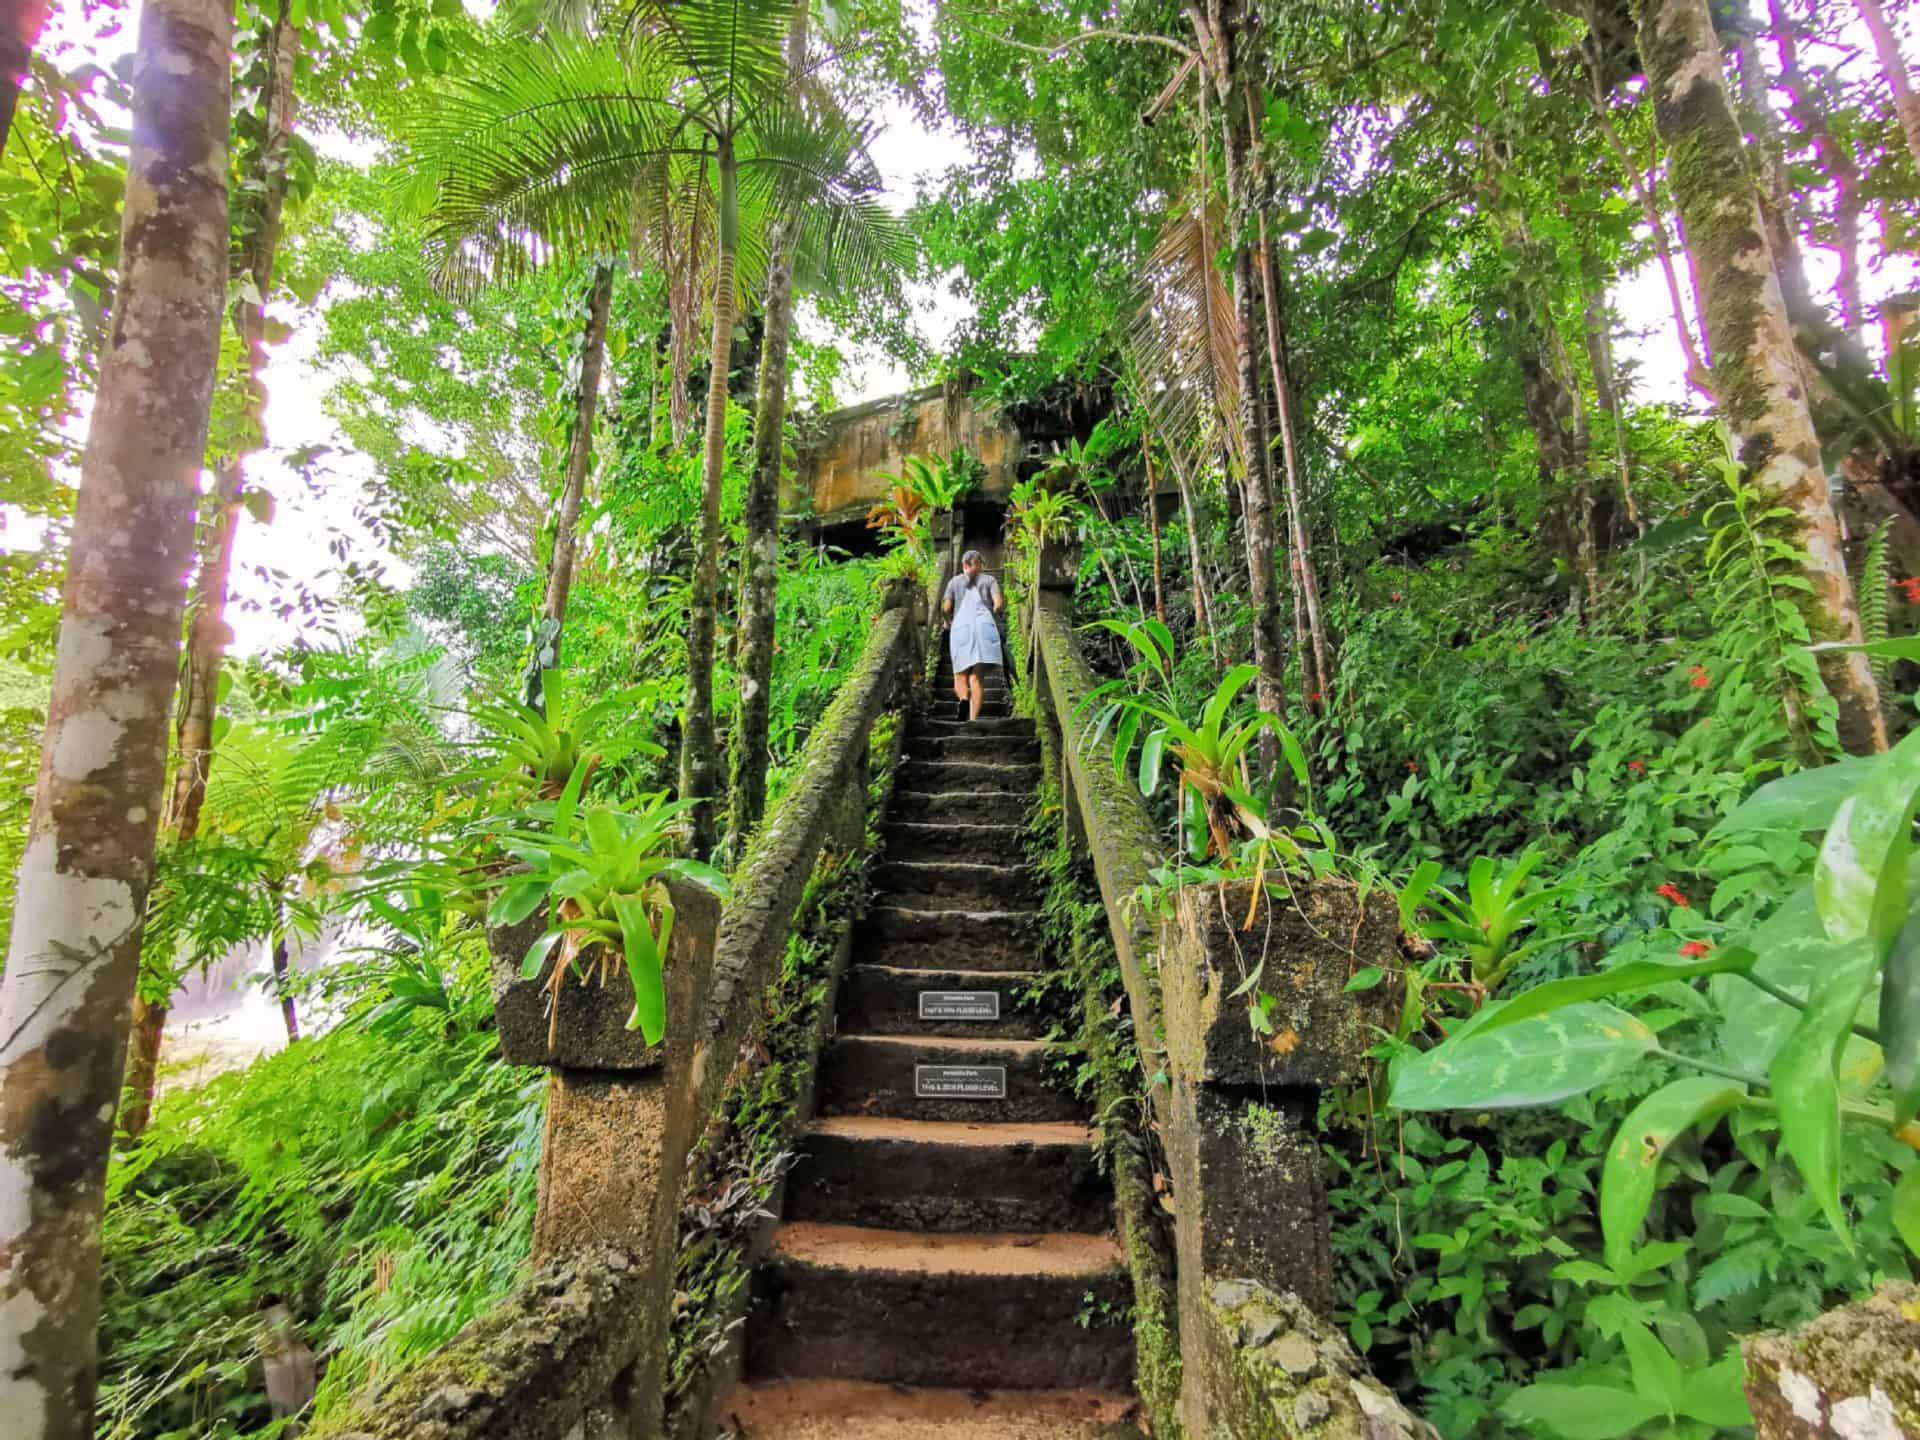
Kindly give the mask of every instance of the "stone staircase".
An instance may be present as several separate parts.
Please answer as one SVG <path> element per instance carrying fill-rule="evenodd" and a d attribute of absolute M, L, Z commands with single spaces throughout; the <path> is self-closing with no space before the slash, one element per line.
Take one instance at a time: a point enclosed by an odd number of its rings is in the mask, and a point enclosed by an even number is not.
<path fill-rule="evenodd" d="M 746 1380 L 721 1411 L 723 1421 L 747 1439 L 1034 1440 L 1134 1433 L 1128 1272 L 1113 1233 L 1112 1195 L 1095 1163 L 1092 1128 L 1073 1097 L 1045 1083 L 1045 1046 L 1013 1000 L 1036 966 L 1037 891 L 1021 863 L 1021 831 L 1041 773 L 1032 722 L 1009 716 L 1004 682 L 990 684 L 980 722 L 955 722 L 950 673 L 945 667 L 912 723 L 887 825 L 876 899 L 856 935 L 852 965 L 840 989 L 836 1036 L 822 1060 L 818 1110 L 785 1190 L 785 1212 L 757 1280 L 746 1345 Z"/>

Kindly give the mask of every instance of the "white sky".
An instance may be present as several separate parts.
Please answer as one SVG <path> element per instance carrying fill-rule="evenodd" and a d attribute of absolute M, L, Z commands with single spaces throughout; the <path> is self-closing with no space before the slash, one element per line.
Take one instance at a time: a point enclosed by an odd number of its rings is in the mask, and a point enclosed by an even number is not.
<path fill-rule="evenodd" d="M 254 571 L 269 566 L 320 593 L 330 593 L 336 560 L 328 544 L 344 534 L 362 562 L 378 557 L 378 548 L 352 521 L 350 496 L 371 479 L 371 461 L 350 452 L 323 408 L 327 379 L 315 368 L 319 315 L 283 303 L 274 308 L 295 327 L 292 337 L 275 350 L 268 369 L 267 429 L 272 449 L 249 462 L 249 480 L 274 492 L 279 512 L 272 524 L 243 523 L 236 548 L 234 625 L 237 651 L 255 654 L 285 643 L 297 632 L 299 620 L 284 621 L 261 607 L 273 588 Z M 1613 298 L 1626 332 L 1617 339 L 1621 360 L 1637 362 L 1637 399 L 1690 405 L 1663 279 L 1650 264 L 1618 286 Z M 947 127 L 929 131 L 908 107 L 896 103 L 883 110 L 884 125 L 873 145 L 873 155 L 887 181 L 889 203 L 901 210 L 911 203 L 918 185 L 971 158 L 964 140 Z M 838 391 L 842 403 L 849 404 L 906 389 L 911 377 L 883 356 L 853 352 Z M 943 284 L 916 286 L 910 297 L 920 329 L 937 351 L 946 345 L 965 310 Z M 102 8 L 87 18 L 66 10 L 49 20 L 52 35 L 90 45 L 103 63 L 130 48 L 135 28 L 130 21 L 112 39 L 100 39 L 97 28 L 112 17 Z M 1868 303 L 1915 285 L 1920 272 L 1910 256 L 1883 263 L 1869 254 L 1866 281 Z M 334 452 L 322 462 L 324 489 L 316 495 L 280 458 L 311 446 L 332 446 Z M 1819 294 L 1831 291 L 1835 261 L 1828 251 L 1806 248 L 1810 279 Z M 16 520 L 0 529 L 0 545 L 36 544 L 37 537 Z M 812 341 L 836 338 L 803 308 L 799 328 Z M 1870 63 L 1871 49 L 1863 32 L 1859 47 Z M 398 580 L 405 572 L 389 559 L 389 572 Z M 322 137 L 319 148 L 339 155 Z"/>

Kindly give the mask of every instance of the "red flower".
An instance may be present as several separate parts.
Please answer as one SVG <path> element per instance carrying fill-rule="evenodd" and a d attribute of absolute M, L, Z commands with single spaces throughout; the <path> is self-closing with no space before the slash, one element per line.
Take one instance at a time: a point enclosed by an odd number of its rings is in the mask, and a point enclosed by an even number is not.
<path fill-rule="evenodd" d="M 1920 577 L 1910 577 L 1905 579 L 1894 582 L 1904 593 L 1906 600 L 1910 603 L 1920 604 Z"/>
<path fill-rule="evenodd" d="M 1311 692 L 1308 697 L 1309 703 L 1318 703 L 1322 701 L 1323 697 L 1321 692 Z"/>
<path fill-rule="evenodd" d="M 1669 882 L 1657 887 L 1656 894 L 1683 908 L 1689 908 L 1690 903 L 1686 896 L 1674 885 Z"/>
<path fill-rule="evenodd" d="M 1402 593 L 1398 591 L 1391 592 L 1391 601 L 1398 604 L 1402 599 Z"/>
<path fill-rule="evenodd" d="M 1705 666 L 1701 665 L 1694 665 L 1689 672 L 1690 684 L 1695 688 L 1708 688 L 1710 681 L 1710 676 Z"/>
<path fill-rule="evenodd" d="M 1689 958 L 1698 958 L 1707 955 L 1712 948 L 1709 942 L 1696 940 L 1688 942 L 1682 946 L 1679 952 L 1682 957 Z"/>
<path fill-rule="evenodd" d="M 1410 773 L 1418 773 L 1419 767 L 1416 762 L 1408 761 L 1405 766 Z"/>
<path fill-rule="evenodd" d="M 1643 774 L 1646 772 L 1646 765 L 1644 761 L 1639 759 L 1634 759 L 1627 762 L 1627 767 L 1630 771 Z"/>

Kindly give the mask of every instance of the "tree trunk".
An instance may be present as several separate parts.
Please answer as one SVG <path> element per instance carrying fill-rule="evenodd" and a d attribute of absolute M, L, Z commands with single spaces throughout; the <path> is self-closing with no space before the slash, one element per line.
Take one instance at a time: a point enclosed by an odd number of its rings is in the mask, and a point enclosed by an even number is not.
<path fill-rule="evenodd" d="M 1799 599 L 1815 641 L 1859 641 L 1859 617 L 1805 395 L 1798 385 L 1796 352 L 1728 93 L 1707 0 L 1639 0 L 1640 45 L 1655 103 L 1656 124 L 1669 149 L 1675 196 L 1691 237 L 1692 257 L 1707 297 L 1706 314 L 1721 410 L 1750 479 L 1769 503 L 1791 511 L 1812 589 Z M 1840 739 L 1855 753 L 1886 748 L 1886 731 L 1874 678 L 1864 655 L 1826 652 L 1820 670 L 1838 704 Z"/>
<path fill-rule="evenodd" d="M 289 1046 L 300 1038 L 295 998 L 288 987 L 291 971 L 290 947 L 283 928 L 273 939 L 271 962 L 276 994 L 279 1000 Z"/>
<path fill-rule="evenodd" d="M 1194 503 L 1184 461 L 1173 446 L 1168 446 L 1168 457 L 1173 466 L 1187 531 L 1195 621 L 1206 638 L 1216 670 L 1221 664 L 1221 653 L 1212 618 L 1212 604 L 1206 578 L 1204 558 L 1201 546 L 1198 512 Z"/>
<path fill-rule="evenodd" d="M 1273 487 L 1263 397 L 1255 349 L 1260 319 L 1256 303 L 1252 247 L 1248 235 L 1253 213 L 1251 139 L 1239 90 L 1246 35 L 1236 6 L 1214 2 L 1219 67 L 1215 86 L 1222 102 L 1229 206 L 1234 217 L 1233 288 L 1239 326 L 1236 348 L 1240 420 L 1245 439 L 1245 529 L 1257 699 L 1261 708 L 1279 716 L 1286 713 L 1283 646 L 1275 558 L 1278 545 L 1273 516 Z M 1261 752 L 1265 773 L 1273 776 L 1278 762 L 1278 743 L 1263 731 Z"/>
<path fill-rule="evenodd" d="M 1143 429 L 1142 442 L 1142 453 L 1146 474 L 1146 507 L 1152 545 L 1152 573 L 1155 616 L 1163 626 L 1167 622 L 1164 601 L 1160 519 L 1158 512 L 1158 485 L 1151 456 L 1151 438 Z"/>
<path fill-rule="evenodd" d="M 0 1383 L 9 1440 L 87 1440 L 92 1435 L 100 1290 L 100 1230 L 109 1144 L 124 1062 L 156 832 L 165 791 L 169 723 L 178 670 L 184 593 L 219 341 L 228 261 L 227 158 L 231 8 L 210 0 L 149 0 L 142 10 L 134 62 L 133 141 L 123 214 L 119 294 L 82 465 L 42 764 L 19 875 L 18 902 L 0 995 L 0 1351 Z"/>
<path fill-rule="evenodd" d="M 707 859 L 715 848 L 717 819 L 713 802 L 719 768 L 712 699 L 712 673 L 715 657 L 721 505 L 725 456 L 725 422 L 733 317 L 738 218 L 736 167 L 730 141 L 719 146 L 719 242 L 715 276 L 702 487 L 689 606 L 687 701 L 680 758 L 680 797 L 693 800 L 690 851 L 696 858 Z"/>
<path fill-rule="evenodd" d="M 48 8 L 47 0 L 0 0 L 0 156 L 4 153 L 18 99 Z"/>
<path fill-rule="evenodd" d="M 1916 165 L 1920 168 L 1920 97 L 1913 91 L 1905 62 L 1880 0 L 1856 0 L 1857 8 L 1871 36 L 1879 63 L 1891 91 L 1897 117 Z"/>
<path fill-rule="evenodd" d="M 741 628 L 740 709 L 732 739 L 728 840 L 731 855 L 737 859 L 765 810 L 778 581 L 779 537 L 778 487 L 781 471 L 787 391 L 788 355 L 793 317 L 792 230 L 783 220 L 769 226 L 765 307 L 754 419 L 754 453 L 745 502 L 746 548 L 741 560 Z M 806 0 L 798 0 L 788 31 L 787 58 L 790 84 L 797 86 L 804 71 L 807 36 Z"/>
<path fill-rule="evenodd" d="M 1621 501 L 1627 518 L 1639 535 L 1645 533 L 1634 493 L 1624 399 L 1621 395 L 1611 334 L 1613 318 L 1601 280 L 1596 274 L 1589 273 L 1583 298 L 1588 354 L 1599 410 L 1606 416 L 1613 434 L 1614 468 Z"/>
<path fill-rule="evenodd" d="M 1788 179 L 1785 155 L 1769 96 L 1771 82 L 1752 31 L 1744 25 L 1733 34 L 1739 74 L 1738 117 L 1755 142 L 1748 148 L 1757 158 L 1760 211 L 1790 324 L 1816 334 L 1826 330 L 1829 323 L 1812 299 L 1799 244 L 1797 204 Z M 1803 377 L 1810 380 L 1813 371 L 1802 359 Z"/>
<path fill-rule="evenodd" d="M 611 264 L 597 264 L 590 283 L 587 320 L 582 342 L 581 367 L 566 470 L 541 615 L 559 628 L 564 622 L 575 565 L 578 523 L 593 456 L 593 437 L 605 351 L 613 276 Z M 559 659 L 558 633 L 553 641 L 554 659 Z"/>
<path fill-rule="evenodd" d="M 1815 82 L 1800 69 L 1798 26 L 1781 0 L 1769 0 L 1770 27 L 1779 48 L 1782 64 L 1780 83 L 1790 97 L 1788 112 L 1813 148 L 1817 162 L 1831 179 L 1834 189 L 1833 213 L 1838 267 L 1836 287 L 1841 331 L 1856 342 L 1865 321 L 1860 288 L 1859 247 L 1862 202 L 1858 164 L 1851 144 L 1835 137 L 1815 90 Z"/>
<path fill-rule="evenodd" d="M 1300 472 L 1298 435 L 1279 297 L 1278 259 L 1262 215 L 1258 224 L 1262 254 L 1261 277 L 1267 327 L 1268 351 L 1282 441 L 1288 515 L 1292 538 L 1293 571 L 1304 611 L 1317 683 L 1302 686 L 1307 693 L 1325 695 L 1329 648 L 1323 624 L 1319 589 L 1309 545 Z"/>

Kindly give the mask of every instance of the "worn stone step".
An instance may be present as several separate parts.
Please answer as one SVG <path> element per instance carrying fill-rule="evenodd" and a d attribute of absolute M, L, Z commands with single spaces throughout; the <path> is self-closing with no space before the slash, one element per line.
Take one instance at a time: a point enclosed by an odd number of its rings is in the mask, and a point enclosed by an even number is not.
<path fill-rule="evenodd" d="M 767 1263 L 757 1272 L 747 1343 L 748 1374 L 755 1378 L 827 1378 L 912 1386 L 1027 1389 L 1090 1388 L 1119 1390 L 1130 1384 L 1133 1362 L 1131 1329 L 1120 1319 L 1132 1290 L 1119 1247 L 1109 1236 L 1072 1233 L 926 1233 L 802 1222 L 778 1226 Z"/>
<path fill-rule="evenodd" d="M 1037 932 L 1038 911 L 979 911 L 912 909 L 882 903 L 872 907 L 855 929 L 853 955 L 856 963 L 888 965 L 898 968 L 1001 973 L 1034 969 L 1039 947 Z"/>
<path fill-rule="evenodd" d="M 912 1388 L 863 1382 L 823 1380 L 748 1383 L 737 1388 L 720 1407 L 720 1419 L 746 1440 L 1098 1440 L 1138 1411 L 1138 1402 L 1128 1393 L 1091 1390 L 1005 1390 Z"/>
<path fill-rule="evenodd" d="M 929 1231 L 1049 1231 L 1106 1232 L 1113 1224 L 1111 1193 L 1097 1167 L 1093 1129 L 1077 1123 L 998 1124 L 926 1121 L 844 1115 L 818 1119 L 800 1139 L 800 1158 L 786 1183 L 786 1219 Z"/>
<path fill-rule="evenodd" d="M 1038 764 L 1040 760 L 1039 740 L 998 733 L 967 733 L 964 729 L 955 734 L 911 736 L 907 739 L 906 752 L 909 761 L 963 760 L 997 764 Z"/>
<path fill-rule="evenodd" d="M 987 734 L 1013 736 L 1026 739 L 1035 738 L 1034 722 L 1027 717 L 1015 716 L 988 718 L 972 722 L 956 721 L 953 717 L 953 705 L 949 703 L 944 706 L 924 706 L 910 722 L 909 736 L 966 735 Z M 950 692 L 946 699 L 951 702 Z"/>
<path fill-rule="evenodd" d="M 988 853 L 972 858 L 945 858 L 937 860 L 887 861 L 875 867 L 875 888 L 882 902 L 913 909 L 983 910 L 1036 907 L 1040 896 L 1032 873 L 1023 865 L 1021 853 L 1017 851 L 1002 861 Z"/>
<path fill-rule="evenodd" d="M 838 1025 L 841 1033 L 1029 1039 L 1038 1037 L 1038 1019 L 1018 1007 L 1016 994 L 1039 977 L 1029 970 L 986 973 L 976 970 L 944 970 L 861 964 L 850 966 L 840 988 Z M 922 1018 L 921 996 L 930 993 L 997 997 L 998 1020 Z M 977 998 L 969 1003 L 985 1007 L 986 1002 Z"/>
<path fill-rule="evenodd" d="M 987 824 L 981 823 L 888 821 L 883 824 L 886 857 L 891 860 L 937 860 L 986 854 L 1012 856 L 1023 855 L 1024 826 L 1017 824 Z"/>
<path fill-rule="evenodd" d="M 890 811 L 891 818 L 919 823 L 952 823 L 1019 824 L 1025 821 L 1033 801 L 1032 788 L 918 788 L 903 777 L 893 796 Z M 937 782 L 945 777 L 931 777 Z"/>
<path fill-rule="evenodd" d="M 933 761 L 909 760 L 901 764 L 898 783 L 908 790 L 939 793 L 959 790 L 1004 791 L 1024 791 L 1030 795 L 1038 785 L 1042 770 L 1038 762 L 989 763 L 976 761 Z"/>
<path fill-rule="evenodd" d="M 938 1037 L 907 1037 L 843 1034 L 828 1045 L 822 1064 L 821 1112 L 830 1115 L 864 1115 L 914 1119 L 995 1122 L 1069 1121 L 1082 1117 L 1078 1100 L 1048 1082 L 1047 1064 L 1051 1047 L 1040 1041 Z M 916 1070 L 924 1066 L 1004 1069 L 1004 1098 L 919 1097 L 916 1093 Z"/>

